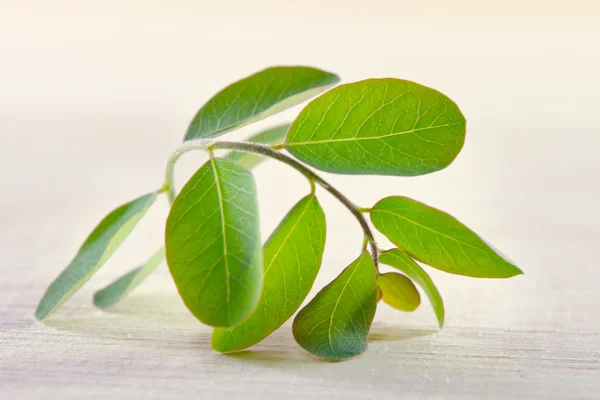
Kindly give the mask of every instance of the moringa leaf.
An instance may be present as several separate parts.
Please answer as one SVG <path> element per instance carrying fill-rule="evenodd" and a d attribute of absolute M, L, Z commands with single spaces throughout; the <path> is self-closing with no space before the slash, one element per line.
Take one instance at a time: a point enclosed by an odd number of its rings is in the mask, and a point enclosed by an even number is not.
<path fill-rule="evenodd" d="M 410 176 L 426 174 L 445 168 L 453 161 L 460 151 L 465 139 L 466 121 L 456 104 L 443 94 L 433 89 L 408 81 L 388 78 L 384 79 L 371 79 L 339 86 L 312 101 L 303 109 L 290 128 L 284 147 L 298 159 L 316 168 L 329 172 L 347 174 L 369 174 Z"/>
<path fill-rule="evenodd" d="M 290 124 L 286 124 L 268 129 L 253 136 L 248 139 L 249 142 L 264 144 L 275 144 L 284 139 L 286 133 L 289 128 Z M 259 154 L 239 151 L 231 151 L 224 158 L 228 160 L 237 162 L 247 168 L 252 169 L 266 159 Z"/>
<path fill-rule="evenodd" d="M 255 182 L 250 171 L 244 167 L 228 160 L 211 159 L 198 170 L 185 185 L 173 203 L 166 225 L 166 258 L 175 283 L 186 306 L 201 322 L 213 326 L 229 327 L 238 324 L 250 315 L 256 306 L 261 292 L 263 272 Z"/>
<path fill-rule="evenodd" d="M 313 354 L 333 360 L 342 360 L 358 355 L 366 350 L 369 330 L 375 314 L 377 299 L 377 289 L 375 268 L 371 256 L 365 251 L 333 281 L 319 292 L 296 316 L 293 325 L 293 334 L 299 345 Z"/>
<path fill-rule="evenodd" d="M 145 263 L 122 276 L 104 288 L 96 292 L 94 296 L 94 304 L 98 307 L 104 309 L 109 308 L 128 295 L 140 284 L 164 261 L 165 255 L 165 250 L 163 246 L 157 251 Z"/>
<path fill-rule="evenodd" d="M 219 136 L 227 132 L 275 114 L 302 102 L 320 93 L 330 86 L 339 82 L 339 77 L 334 74 L 314 68 L 301 66 L 279 66 L 265 69 L 232 84 L 213 96 L 198 112 L 191 122 L 184 139 L 186 141 L 195 139 Z"/>
<path fill-rule="evenodd" d="M 382 292 L 382 300 L 389 305 L 394 308 L 402 311 L 411 312 L 417 309 L 421 301 L 419 293 L 412 281 L 404 275 L 396 273 L 385 273 L 379 275 L 377 283 Z"/>
<path fill-rule="evenodd" d="M 443 271 L 460 275 L 485 278 L 507 278 L 523 273 L 520 269 L 500 256 L 472 231 L 450 215 L 419 202 L 405 197 L 394 196 L 381 199 L 371 210 L 371 219 L 376 228 L 387 237 L 393 243 L 413 258 Z"/>
<path fill-rule="evenodd" d="M 212 347 L 221 352 L 227 352 L 244 349 L 261 341 L 287 321 L 300 306 L 310 291 L 320 267 L 325 243 L 325 216 L 315 196 L 310 194 L 296 204 L 269 238 L 264 247 L 263 254 L 265 269 L 262 294 L 257 307 L 249 318 L 232 328 L 217 328 L 212 332 Z"/>
<path fill-rule="evenodd" d="M 157 192 L 151 192 L 119 207 L 107 215 L 92 232 L 85 241 L 72 261 L 66 268 L 52 283 L 48 288 L 37 307 L 35 315 L 38 320 L 42 321 L 60 307 L 78 291 L 98 270 L 112 255 L 131 232 L 157 198 Z"/>
<path fill-rule="evenodd" d="M 427 273 L 413 260 L 405 253 L 399 249 L 391 249 L 381 254 L 379 260 L 381 263 L 389 265 L 403 272 L 421 287 L 430 300 L 433 308 L 440 328 L 444 326 L 445 312 L 442 298 L 435 285 Z"/>

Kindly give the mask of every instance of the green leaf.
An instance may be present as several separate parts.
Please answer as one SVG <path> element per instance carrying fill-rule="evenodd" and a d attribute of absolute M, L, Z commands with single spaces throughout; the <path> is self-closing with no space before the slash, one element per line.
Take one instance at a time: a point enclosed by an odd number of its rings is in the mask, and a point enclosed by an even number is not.
<path fill-rule="evenodd" d="M 325 216 L 315 196 L 309 195 L 296 204 L 270 237 L 264 247 L 263 255 L 265 270 L 262 294 L 257 307 L 249 318 L 233 328 L 217 328 L 212 332 L 212 347 L 221 352 L 226 352 L 244 349 L 261 341 L 278 328 L 299 308 L 311 289 L 321 264 L 325 242 Z"/>
<path fill-rule="evenodd" d="M 52 282 L 37 307 L 35 315 L 38 320 L 43 320 L 64 304 L 70 298 L 86 283 L 111 256 L 131 232 L 157 198 L 157 193 L 153 191 L 115 209 L 103 219 L 88 237 L 74 258 L 64 271 Z"/>
<path fill-rule="evenodd" d="M 275 144 L 283 140 L 287 131 L 289 128 L 290 124 L 286 124 L 268 129 L 253 136 L 248 139 L 249 142 L 265 144 Z M 266 159 L 263 156 L 253 153 L 238 151 L 232 151 L 223 158 L 237 162 L 247 168 L 252 169 Z"/>
<path fill-rule="evenodd" d="M 309 103 L 294 121 L 287 135 L 285 147 L 299 160 L 324 171 L 346 174 L 368 174 L 414 176 L 433 172 L 444 168 L 452 162 L 461 150 L 465 139 L 466 121 L 456 104 L 443 94 L 433 89 L 408 81 L 388 78 L 384 79 L 371 79 L 336 87 Z"/>
<path fill-rule="evenodd" d="M 445 312 L 442 298 L 435 285 L 427 273 L 413 260 L 405 253 L 398 249 L 391 249 L 381 254 L 379 260 L 381 263 L 389 265 L 403 272 L 421 287 L 429 299 L 431 303 L 437 319 L 440 328 L 444 326 Z"/>
<path fill-rule="evenodd" d="M 313 354 L 333 360 L 343 360 L 357 355 L 366 350 L 369 330 L 375 314 L 377 298 L 376 272 L 371 256 L 365 251 L 333 281 L 319 292 L 312 301 L 297 314 L 293 324 L 293 333 L 296 340 L 302 347 Z"/>
<path fill-rule="evenodd" d="M 263 272 L 255 182 L 249 169 L 230 161 L 221 159 L 211 159 L 191 177 L 173 203 L 166 225 L 166 257 L 172 275 L 182 299 L 191 312 L 202 322 L 212 326 L 230 327 L 239 323 L 249 316 L 256 307 L 261 292 Z"/>
<path fill-rule="evenodd" d="M 104 309 L 109 308 L 128 295 L 160 265 L 164 261 L 165 255 L 165 248 L 160 248 L 155 254 L 143 264 L 119 278 L 104 288 L 96 292 L 94 296 L 94 304 L 98 307 Z"/>
<path fill-rule="evenodd" d="M 213 96 L 198 112 L 190 124 L 185 137 L 185 141 L 202 138 L 219 136 L 227 132 L 275 114 L 302 102 L 320 93 L 330 86 L 339 82 L 339 77 L 331 73 L 310 67 L 296 66 L 279 66 L 265 69 L 232 84 Z"/>
<path fill-rule="evenodd" d="M 413 258 L 445 272 L 473 277 L 492 278 L 507 278 L 523 273 L 520 269 L 503 258 L 492 249 L 476 234 L 452 216 L 441 211 L 406 197 L 393 196 L 382 199 L 371 209 L 371 219 L 376 228 L 387 237 L 393 243 Z"/>
<path fill-rule="evenodd" d="M 397 273 L 387 273 L 378 275 L 378 286 L 382 292 L 382 300 L 389 305 L 394 308 L 402 311 L 411 312 L 417 309 L 421 301 L 419 293 L 412 281 L 405 276 Z"/>

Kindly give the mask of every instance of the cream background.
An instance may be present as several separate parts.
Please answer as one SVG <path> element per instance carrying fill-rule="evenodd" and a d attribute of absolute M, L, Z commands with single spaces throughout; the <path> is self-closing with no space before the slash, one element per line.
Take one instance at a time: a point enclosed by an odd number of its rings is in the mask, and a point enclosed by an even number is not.
<path fill-rule="evenodd" d="M 600 134 L 600 7 L 596 1 L 543 2 L 517 1 L 402 2 L 375 0 L 363 3 L 322 0 L 291 4 L 273 0 L 253 2 L 27 1 L 4 0 L 0 4 L 0 273 L 0 394 L 2 398 L 140 398 L 400 398 L 600 398 L 600 332 L 597 249 L 600 238 L 598 182 Z M 229 82 L 272 64 L 307 64 L 335 71 L 347 82 L 370 77 L 391 76 L 414 80 L 443 91 L 458 103 L 469 121 L 466 147 L 453 165 L 440 173 L 417 178 L 326 176 L 357 203 L 366 206 L 389 194 L 405 194 L 452 213 L 514 259 L 527 274 L 510 280 L 478 281 L 431 271 L 446 302 L 447 326 L 438 333 L 428 301 L 414 314 L 397 313 L 386 307 L 378 309 L 368 352 L 352 361 L 334 364 L 315 360 L 296 346 L 287 325 L 250 352 L 226 357 L 210 350 L 210 332 L 189 315 L 177 297 L 165 266 L 111 314 L 94 310 L 90 303 L 92 292 L 141 261 L 160 244 L 166 200 L 154 208 L 131 239 L 91 282 L 44 326 L 33 321 L 33 311 L 46 286 L 65 265 L 88 232 L 110 208 L 161 185 L 165 158 L 180 142 L 189 120 L 206 99 Z M 264 237 L 308 187 L 299 175 L 274 161 L 257 168 Z M 334 276 L 357 254 L 362 234 L 350 215 L 324 192 L 320 197 L 328 217 L 328 246 L 317 289 Z M 177 172 L 180 185 L 203 161 L 202 154 L 185 155 Z M 268 124 L 259 123 L 231 136 L 240 138 Z M 273 119 L 273 123 L 292 119 L 299 107 Z"/>

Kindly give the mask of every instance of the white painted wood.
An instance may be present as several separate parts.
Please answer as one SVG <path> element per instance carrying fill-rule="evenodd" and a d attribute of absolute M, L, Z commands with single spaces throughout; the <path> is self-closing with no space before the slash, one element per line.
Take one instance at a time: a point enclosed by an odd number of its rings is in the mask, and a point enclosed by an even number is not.
<path fill-rule="evenodd" d="M 597 4 L 576 1 L 541 7 L 539 2 L 483 2 L 475 7 L 462 0 L 458 9 L 375 0 L 370 7 L 326 0 L 302 2 L 302 7 L 272 1 L 232 4 L 120 2 L 56 2 L 29 7 L 23 1 L 7 0 L 0 5 L 0 349 L 0 399 L 70 398 L 335 399 L 489 398 L 600 399 L 599 243 L 600 99 L 600 16 Z M 183 308 L 165 267 L 111 312 L 99 312 L 90 305 L 93 292 L 147 257 L 159 245 L 167 208 L 165 199 L 153 208 L 136 233 L 95 278 L 44 326 L 33 320 L 34 307 L 48 284 L 68 262 L 87 233 L 109 209 L 160 185 L 166 156 L 178 144 L 195 110 L 216 90 L 235 79 L 270 64 L 311 64 L 339 72 L 347 82 L 374 76 L 399 76 L 438 88 L 456 100 L 469 120 L 467 144 L 456 162 L 444 172 L 417 178 L 327 176 L 329 180 L 364 207 L 389 194 L 405 194 L 452 213 L 514 259 L 527 273 L 511 280 L 474 280 L 431 271 L 448 307 L 446 327 L 438 332 L 428 303 L 412 314 L 398 313 L 383 305 L 378 311 L 368 352 L 352 361 L 331 364 L 314 358 L 295 346 L 289 324 L 250 351 L 227 357 L 210 350 L 210 329 L 202 326 Z M 308 187 L 294 171 L 270 161 L 257 169 L 264 237 Z M 317 288 L 336 275 L 358 252 L 362 234 L 349 214 L 325 193 L 320 194 L 328 219 L 328 246 Z M 178 172 L 180 185 L 204 159 L 200 154 L 185 156 Z M 296 109 L 274 120 L 292 118 Z M 237 138 L 254 130 L 248 126 Z"/>

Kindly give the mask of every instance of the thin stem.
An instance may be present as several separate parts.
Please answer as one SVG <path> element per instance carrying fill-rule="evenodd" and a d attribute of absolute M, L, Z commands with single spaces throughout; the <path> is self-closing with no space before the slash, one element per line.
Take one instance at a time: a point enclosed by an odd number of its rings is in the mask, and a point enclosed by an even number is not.
<path fill-rule="evenodd" d="M 253 143 L 243 142 L 214 141 L 209 142 L 203 141 L 202 145 L 206 149 L 229 149 L 260 154 L 277 160 L 289 165 L 301 173 L 312 182 L 316 183 L 333 195 L 337 199 L 349 210 L 358 221 L 371 248 L 371 254 L 376 269 L 378 272 L 378 248 L 371 230 L 367 222 L 358 207 L 353 204 L 350 200 L 321 177 L 299 162 L 292 158 L 276 151 L 270 147 Z"/>
<path fill-rule="evenodd" d="M 182 146 L 175 150 L 170 156 L 167 162 L 165 173 L 165 179 L 162 190 L 167 192 L 168 200 L 171 205 L 174 201 L 176 196 L 174 184 L 174 168 L 176 163 L 182 155 L 190 151 L 199 149 L 206 150 L 206 142 L 207 141 L 203 140 L 186 141 Z"/>

